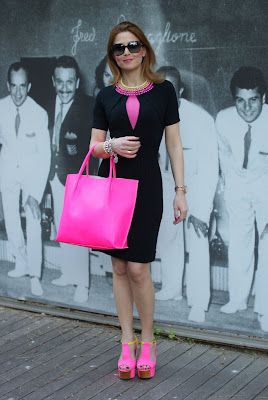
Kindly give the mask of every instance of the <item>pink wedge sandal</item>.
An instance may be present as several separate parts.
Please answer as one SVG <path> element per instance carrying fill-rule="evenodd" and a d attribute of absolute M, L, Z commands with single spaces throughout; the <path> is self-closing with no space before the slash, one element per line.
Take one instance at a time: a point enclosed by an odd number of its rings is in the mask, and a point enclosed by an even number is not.
<path fill-rule="evenodd" d="M 130 379 L 135 377 L 135 373 L 136 361 L 138 345 L 138 340 L 136 336 L 135 335 L 135 339 L 133 342 L 125 343 L 121 341 L 121 342 L 123 346 L 122 359 L 118 361 L 118 373 L 120 378 L 123 379 Z M 130 354 L 129 349 L 129 345 L 133 345 L 131 344 L 136 344 L 136 351 L 135 360 L 133 360 Z M 123 365 L 127 366 L 127 368 L 121 368 L 122 364 Z"/>
<path fill-rule="evenodd" d="M 145 379 L 150 378 L 151 378 L 155 375 L 156 355 L 156 350 L 157 346 L 156 344 L 156 340 L 154 340 L 150 342 L 145 342 L 141 341 L 141 344 L 143 344 L 143 347 L 142 352 L 139 359 L 137 363 L 138 374 L 139 378 Z M 155 345 L 155 361 L 151 361 L 150 354 L 150 345 L 154 343 Z M 150 367 L 149 369 L 143 368 L 142 367 L 142 366 L 146 366 Z"/>

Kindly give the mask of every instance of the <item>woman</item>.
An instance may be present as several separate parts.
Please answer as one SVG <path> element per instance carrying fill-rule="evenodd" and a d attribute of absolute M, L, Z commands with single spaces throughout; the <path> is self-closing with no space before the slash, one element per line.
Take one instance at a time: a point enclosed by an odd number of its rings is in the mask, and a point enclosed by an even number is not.
<path fill-rule="evenodd" d="M 107 54 L 100 62 L 96 68 L 95 71 L 95 79 L 96 85 L 93 91 L 93 94 L 94 98 L 95 98 L 101 89 L 109 85 L 111 83 L 109 83 L 112 77 L 112 74 L 108 63 Z"/>
<path fill-rule="evenodd" d="M 175 184 L 174 215 L 174 225 L 184 219 L 188 211 L 185 196 L 185 188 L 183 178 L 183 157 L 179 131 L 178 106 L 175 91 L 171 83 L 166 81 L 151 69 L 155 64 L 155 55 L 143 31 L 134 23 L 124 22 L 112 28 L 107 47 L 108 63 L 113 74 L 112 85 L 101 90 L 96 99 L 91 140 L 91 146 L 98 143 L 94 150 L 94 155 L 103 159 L 100 167 L 99 174 L 107 177 L 109 172 L 109 157 L 114 156 L 119 159 L 116 167 L 117 177 L 139 179 L 138 194 L 133 218 L 128 237 L 128 249 L 105 251 L 112 256 L 114 296 L 122 333 L 122 351 L 118 364 L 119 376 L 126 379 L 134 377 L 138 344 L 133 332 L 133 299 L 135 302 L 142 326 L 140 355 L 137 365 L 139 378 L 149 378 L 154 376 L 156 360 L 156 343 L 153 336 L 154 289 L 150 272 L 150 263 L 154 260 L 157 237 L 162 214 L 162 183 L 158 160 L 158 151 L 164 129 L 165 131 L 167 148 L 171 161 Z M 105 142 L 107 129 L 109 128 L 112 140 Z"/>

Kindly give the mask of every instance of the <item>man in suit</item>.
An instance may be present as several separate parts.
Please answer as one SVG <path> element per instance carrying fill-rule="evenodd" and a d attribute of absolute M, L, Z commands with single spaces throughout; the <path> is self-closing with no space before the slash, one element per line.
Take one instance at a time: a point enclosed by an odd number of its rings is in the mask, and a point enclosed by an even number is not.
<path fill-rule="evenodd" d="M 182 292 L 182 280 L 184 269 L 184 251 L 189 252 L 189 260 L 186 272 L 186 290 L 188 304 L 191 308 L 188 319 L 195 322 L 204 322 L 210 298 L 210 266 L 208 232 L 211 212 L 218 179 L 218 161 L 217 142 L 214 121 L 209 113 L 197 105 L 181 97 L 184 89 L 179 72 L 175 67 L 163 67 L 158 70 L 166 75 L 166 79 L 172 82 L 177 93 L 180 118 L 180 132 L 184 155 L 185 181 L 188 188 L 187 201 L 189 208 L 189 213 L 184 225 L 185 241 L 183 245 L 183 225 L 173 227 L 171 223 L 172 219 L 172 210 L 174 187 L 170 165 L 164 141 L 161 142 L 159 162 L 163 178 L 163 216 L 160 228 L 158 244 L 162 268 L 162 290 L 155 295 L 157 300 L 180 299 Z"/>
<path fill-rule="evenodd" d="M 31 278 L 31 293 L 37 296 L 41 296 L 43 292 L 40 282 L 42 258 L 41 221 L 40 205 L 46 185 L 50 166 L 50 145 L 47 114 L 28 94 L 31 87 L 28 68 L 18 61 L 9 67 L 7 84 L 10 95 L 0 100 L 0 142 L 2 146 L 0 157 L 1 185 L 2 196 L 5 224 L 8 240 L 15 258 L 15 269 L 8 273 L 9 277 L 17 278 L 29 274 Z M 26 217 L 26 225 L 27 245 L 25 245 L 24 235 L 21 227 L 20 204 L 20 197 L 22 197 L 22 204 Z"/>
<path fill-rule="evenodd" d="M 89 148 L 90 137 L 92 122 L 93 99 L 80 93 L 79 89 L 80 77 L 79 67 L 75 59 L 69 56 L 61 56 L 56 61 L 54 72 L 52 79 L 56 94 L 55 98 L 48 108 L 49 118 L 49 125 L 51 134 L 52 146 L 52 160 L 50 176 L 54 208 L 54 221 L 56 228 L 58 228 L 62 210 L 66 178 L 68 174 L 78 172 Z M 79 302 L 86 302 L 88 298 L 89 270 L 89 249 L 62 243 L 60 244 L 62 255 L 61 276 L 57 279 L 53 280 L 52 284 L 60 286 L 72 285 L 76 285 L 76 290 L 74 296 L 74 301 Z M 98 166 L 98 160 L 92 157 L 90 167 L 91 173 L 96 173 Z"/>
<path fill-rule="evenodd" d="M 259 313 L 259 319 L 263 330 L 268 332 L 268 314 L 267 307 L 268 297 L 267 293 L 268 271 L 267 265 L 268 251 L 268 209 L 267 205 L 268 191 L 268 136 L 267 132 L 268 120 L 268 107 L 265 103 L 266 89 L 266 84 L 261 70 L 255 67 L 242 67 L 233 74 L 230 87 L 234 102 L 233 106 L 219 112 L 216 119 L 216 126 L 218 134 L 219 151 L 221 171 L 225 184 L 225 200 L 229 218 L 229 248 L 228 252 L 229 266 L 229 302 L 220 308 L 220 312 L 230 314 L 247 309 L 247 303 L 252 283 L 254 271 L 255 239 L 255 226 L 258 233 L 258 265 L 255 289 L 256 294 L 255 305 L 255 311 Z"/>

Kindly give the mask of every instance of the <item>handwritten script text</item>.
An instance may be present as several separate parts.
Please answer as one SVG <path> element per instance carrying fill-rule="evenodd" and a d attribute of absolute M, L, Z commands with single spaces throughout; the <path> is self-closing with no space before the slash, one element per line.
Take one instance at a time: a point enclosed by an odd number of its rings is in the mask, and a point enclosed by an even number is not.
<path fill-rule="evenodd" d="M 95 29 L 93 26 L 91 32 L 84 32 L 80 31 L 80 28 L 82 24 L 82 20 L 80 19 L 79 19 L 77 24 L 73 29 L 72 27 L 71 33 L 73 33 L 73 35 L 72 39 L 74 44 L 73 45 L 71 51 L 71 53 L 74 57 L 77 53 L 77 46 L 79 42 L 93 42 L 95 39 L 96 34 Z"/>

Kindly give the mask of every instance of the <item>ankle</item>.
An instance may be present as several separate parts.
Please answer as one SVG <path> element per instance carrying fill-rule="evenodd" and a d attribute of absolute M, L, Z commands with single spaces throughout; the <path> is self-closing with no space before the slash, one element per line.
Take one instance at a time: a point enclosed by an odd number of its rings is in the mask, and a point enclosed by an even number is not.
<path fill-rule="evenodd" d="M 153 334 L 154 333 L 147 334 L 143 334 L 142 332 L 141 337 L 141 341 L 144 342 L 149 342 L 149 343 L 155 340 L 155 338 Z"/>
<path fill-rule="evenodd" d="M 154 341 L 155 339 L 156 338 L 152 335 L 153 336 L 142 336 L 140 341 L 144 343 L 150 343 Z"/>
<path fill-rule="evenodd" d="M 136 339 L 136 337 L 134 333 L 133 332 L 131 333 L 122 333 L 122 336 L 121 341 L 124 343 L 130 343 L 135 341 Z"/>

